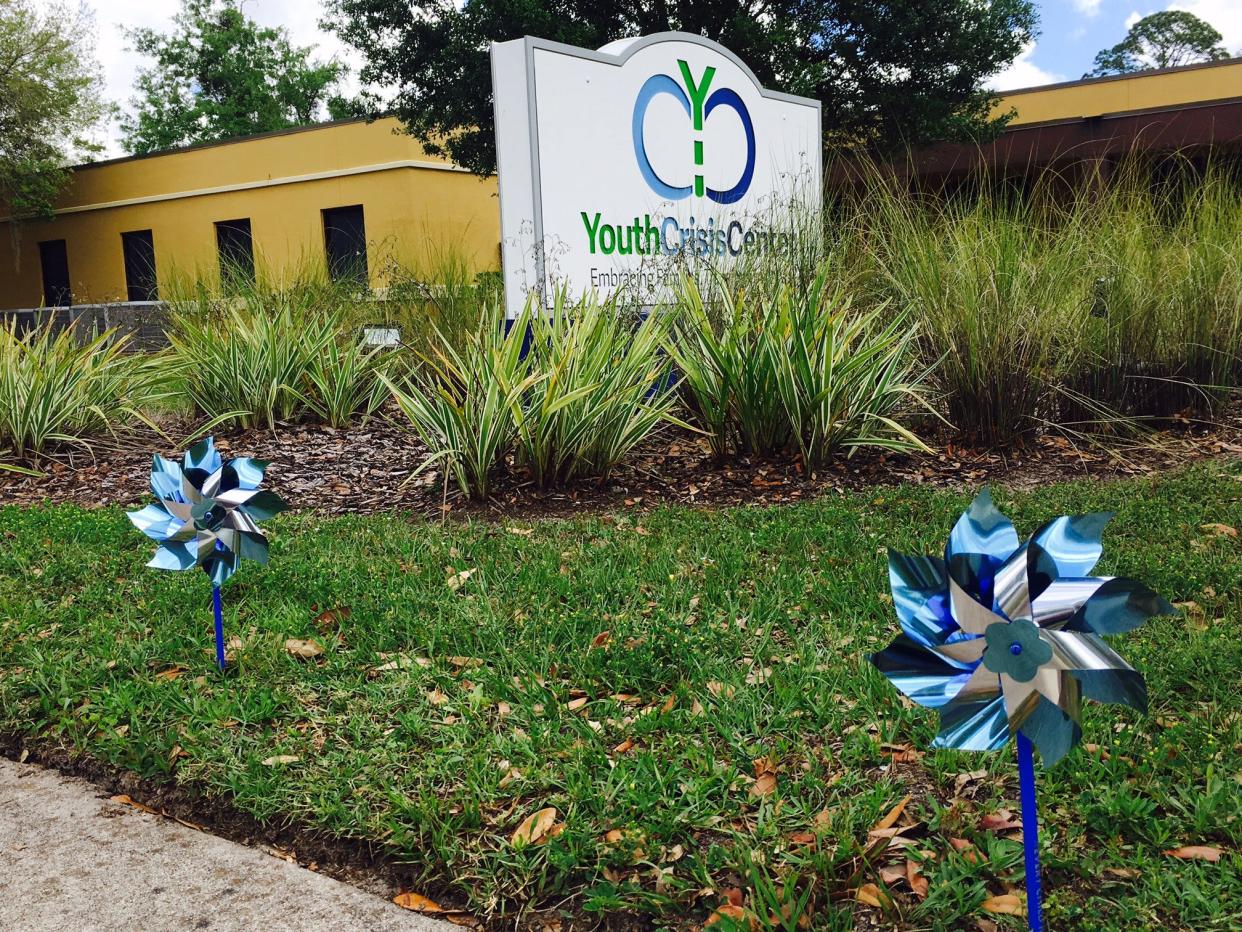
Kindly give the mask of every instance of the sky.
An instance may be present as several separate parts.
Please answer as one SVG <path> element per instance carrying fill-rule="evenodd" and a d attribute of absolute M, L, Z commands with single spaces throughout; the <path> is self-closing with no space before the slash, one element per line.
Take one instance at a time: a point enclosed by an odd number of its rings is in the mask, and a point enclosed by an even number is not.
<path fill-rule="evenodd" d="M 986 83 L 998 91 L 1078 79 L 1091 69 L 1096 52 L 1120 42 L 1130 24 L 1151 13 L 1166 9 L 1185 9 L 1205 19 L 1224 35 L 1224 44 L 1231 54 L 1242 54 L 1242 0 L 1038 0 L 1041 19 L 1040 36 L 1006 69 Z M 167 31 L 180 0 L 142 0 L 130 3 L 119 0 L 81 0 L 94 14 L 98 31 L 97 55 L 104 73 L 106 97 L 125 106 L 132 95 L 134 77 L 143 60 L 128 50 L 123 28 L 145 26 Z M 249 0 L 243 4 L 247 14 L 264 25 L 285 26 L 296 44 L 315 46 L 318 58 L 336 58 L 348 64 L 356 57 L 331 34 L 318 29 L 322 4 L 316 0 Z M 119 127 L 114 122 L 99 135 L 109 157 L 124 154 L 119 141 Z M 349 93 L 357 88 L 356 80 L 349 81 L 344 89 Z"/>

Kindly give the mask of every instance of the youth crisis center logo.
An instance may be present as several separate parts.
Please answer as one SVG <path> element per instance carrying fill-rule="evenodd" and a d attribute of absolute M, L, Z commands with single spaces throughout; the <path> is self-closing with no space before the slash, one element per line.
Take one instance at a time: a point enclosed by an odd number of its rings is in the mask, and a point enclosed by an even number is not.
<path fill-rule="evenodd" d="M 722 205 L 733 205 L 743 200 L 755 179 L 757 147 L 753 121 L 748 108 L 736 91 L 727 87 L 711 88 L 718 70 L 708 65 L 696 81 L 686 60 L 678 59 L 681 83 L 666 73 L 654 74 L 645 81 L 636 97 L 630 125 L 637 165 L 647 186 L 665 201 L 674 202 L 694 196 Z M 788 249 L 788 233 L 769 229 L 765 224 L 744 216 L 717 216 L 705 205 L 690 208 L 691 216 L 637 212 L 629 217 L 605 218 L 601 211 L 580 210 L 589 255 L 627 257 L 684 256 L 703 257 L 735 257 L 750 251 L 770 252 Z M 704 128 L 715 112 L 722 109 L 735 112 L 745 143 L 745 165 L 731 187 L 718 189 L 706 184 Z M 672 133 L 679 128 L 665 121 L 681 119 L 674 108 L 657 108 L 647 120 L 651 101 L 666 93 L 678 102 L 693 132 L 693 163 L 687 158 L 682 176 L 671 179 L 662 176 L 654 169 L 647 144 L 647 134 Z M 643 288 L 653 290 L 656 279 L 670 274 L 667 268 L 657 274 L 650 269 L 636 270 L 591 266 L 589 280 L 591 287 L 614 289 L 634 279 L 642 279 Z"/>
<path fill-rule="evenodd" d="M 753 124 L 749 111 L 739 95 L 732 88 L 721 87 L 708 94 L 717 69 L 708 65 L 698 82 L 694 81 L 688 62 L 679 58 L 678 65 L 684 87 L 668 74 L 655 74 L 645 82 L 637 95 L 632 117 L 632 134 L 636 160 L 642 176 L 653 191 L 666 200 L 681 200 L 693 194 L 697 197 L 706 197 L 718 204 L 731 204 L 740 200 L 750 187 L 754 176 L 756 156 L 756 142 Z M 668 94 L 679 102 L 698 137 L 693 140 L 693 158 L 694 170 L 692 183 L 681 185 L 671 184 L 659 176 L 651 164 L 646 145 L 646 114 L 652 100 L 662 94 Z M 740 177 L 731 188 L 721 190 L 706 186 L 704 173 L 705 155 L 702 135 L 705 123 L 717 109 L 722 107 L 733 110 L 740 120 L 746 143 L 746 162 Z"/>

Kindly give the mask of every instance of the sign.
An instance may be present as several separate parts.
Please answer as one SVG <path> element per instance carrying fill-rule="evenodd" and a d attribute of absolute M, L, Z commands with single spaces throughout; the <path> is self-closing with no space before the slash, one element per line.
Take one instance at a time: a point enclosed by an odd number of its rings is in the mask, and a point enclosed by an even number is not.
<path fill-rule="evenodd" d="M 491 45 L 506 305 L 509 318 L 516 317 L 531 296 L 544 303 L 552 290 L 563 285 L 574 296 L 593 290 L 602 295 L 629 288 L 646 304 L 655 304 L 681 258 L 727 262 L 747 254 L 779 251 L 789 245 L 789 219 L 800 211 L 819 209 L 822 179 L 820 102 L 763 89 L 749 68 L 727 49 L 703 37 L 678 32 L 617 41 L 595 52 L 531 37 Z"/>

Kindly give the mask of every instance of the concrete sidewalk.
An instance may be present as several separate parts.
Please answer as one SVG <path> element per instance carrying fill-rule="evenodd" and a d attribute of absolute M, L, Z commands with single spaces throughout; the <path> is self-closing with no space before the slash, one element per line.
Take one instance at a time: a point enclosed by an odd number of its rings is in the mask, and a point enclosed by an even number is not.
<path fill-rule="evenodd" d="M 37 767 L 0 759 L 0 930 L 7 932 L 176 932 L 187 930 L 290 932 L 449 932 L 456 927 L 400 909 L 382 898 L 250 848 L 108 800 L 94 785 Z"/>

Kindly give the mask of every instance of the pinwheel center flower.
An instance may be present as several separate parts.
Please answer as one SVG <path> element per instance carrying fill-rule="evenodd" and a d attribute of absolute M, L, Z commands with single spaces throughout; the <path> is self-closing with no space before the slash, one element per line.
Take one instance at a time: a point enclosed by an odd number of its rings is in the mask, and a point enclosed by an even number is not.
<path fill-rule="evenodd" d="M 207 499 L 196 504 L 191 512 L 194 523 L 197 529 L 207 531 L 215 531 L 221 527 L 227 515 L 227 509 L 213 500 Z"/>
<path fill-rule="evenodd" d="M 1020 619 L 1009 622 L 996 622 L 987 627 L 984 634 L 987 644 L 982 660 L 985 667 L 995 673 L 1007 675 L 1017 682 L 1027 682 L 1034 678 L 1039 669 L 1052 658 L 1052 648 L 1041 639 L 1038 627 L 1029 620 Z"/>

